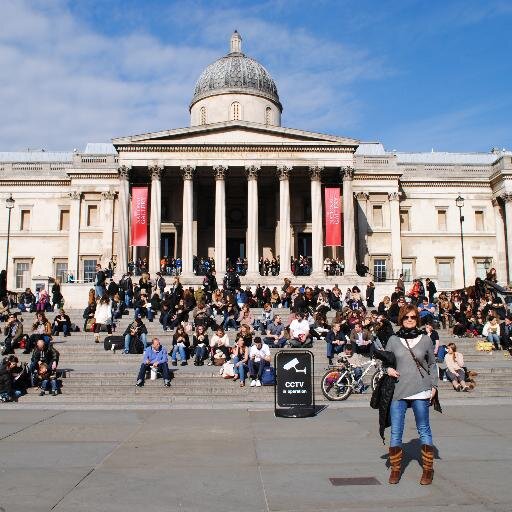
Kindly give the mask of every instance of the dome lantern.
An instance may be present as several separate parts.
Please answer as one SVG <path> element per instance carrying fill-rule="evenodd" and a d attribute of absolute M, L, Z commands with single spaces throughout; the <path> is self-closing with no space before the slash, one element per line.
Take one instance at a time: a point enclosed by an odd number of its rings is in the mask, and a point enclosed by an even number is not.
<path fill-rule="evenodd" d="M 230 44 L 230 51 L 229 55 L 238 54 L 243 55 L 242 52 L 242 39 L 239 33 L 235 30 L 231 37 Z"/>

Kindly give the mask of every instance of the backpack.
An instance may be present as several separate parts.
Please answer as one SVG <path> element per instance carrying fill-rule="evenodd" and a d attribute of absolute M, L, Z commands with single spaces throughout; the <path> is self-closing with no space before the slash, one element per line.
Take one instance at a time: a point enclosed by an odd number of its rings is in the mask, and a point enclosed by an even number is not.
<path fill-rule="evenodd" d="M 271 386 L 275 385 L 275 370 L 273 367 L 269 366 L 264 368 L 261 379 L 261 384 L 264 386 Z"/>
<path fill-rule="evenodd" d="M 144 345 L 142 341 L 136 336 L 132 336 L 131 339 L 129 347 L 129 353 L 132 354 L 143 354 L 144 350 Z"/>
<path fill-rule="evenodd" d="M 222 366 L 219 372 L 219 373 L 223 378 L 228 379 L 233 378 L 235 374 L 234 369 L 234 364 L 231 362 L 225 362 Z"/>
<path fill-rule="evenodd" d="M 106 351 L 113 350 L 119 350 L 124 348 L 124 340 L 123 336 L 107 336 L 104 341 L 104 348 Z"/>

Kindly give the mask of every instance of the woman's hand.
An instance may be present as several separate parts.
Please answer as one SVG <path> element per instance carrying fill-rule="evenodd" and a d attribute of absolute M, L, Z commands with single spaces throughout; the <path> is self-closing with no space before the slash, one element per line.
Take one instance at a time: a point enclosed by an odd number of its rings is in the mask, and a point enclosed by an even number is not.
<path fill-rule="evenodd" d="M 431 402 L 433 401 L 437 393 L 437 388 L 433 387 L 432 386 L 431 395 Z"/>
<path fill-rule="evenodd" d="M 396 369 L 392 368 L 388 368 L 387 371 L 388 376 L 398 379 L 400 376 L 399 372 Z"/>

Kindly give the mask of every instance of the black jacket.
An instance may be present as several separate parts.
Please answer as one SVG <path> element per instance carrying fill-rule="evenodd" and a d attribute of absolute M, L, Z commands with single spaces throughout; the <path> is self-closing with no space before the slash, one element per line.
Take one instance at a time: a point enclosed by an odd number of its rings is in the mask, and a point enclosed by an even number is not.
<path fill-rule="evenodd" d="M 59 357 L 59 352 L 50 344 L 48 348 L 44 347 L 41 351 L 36 345 L 32 354 L 31 362 L 36 363 L 40 361 L 46 363 L 50 368 L 53 362 L 58 363 Z"/>
<path fill-rule="evenodd" d="M 10 397 L 12 397 L 13 385 L 13 379 L 12 375 L 6 366 L 2 364 L 0 367 L 0 394 L 6 394 Z"/>

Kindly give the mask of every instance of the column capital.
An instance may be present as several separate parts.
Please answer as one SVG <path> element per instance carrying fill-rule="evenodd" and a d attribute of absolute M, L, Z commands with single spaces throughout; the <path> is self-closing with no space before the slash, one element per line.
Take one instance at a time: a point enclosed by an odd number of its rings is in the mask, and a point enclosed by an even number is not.
<path fill-rule="evenodd" d="M 309 173 L 311 181 L 320 181 L 321 179 L 321 175 L 324 168 L 323 166 L 309 166 Z"/>
<path fill-rule="evenodd" d="M 254 165 L 250 165 L 245 167 L 246 177 L 247 175 L 247 180 L 256 180 L 258 179 L 258 175 L 261 169 L 261 167 Z"/>
<path fill-rule="evenodd" d="M 291 166 L 281 165 L 282 166 L 277 166 L 276 171 L 278 178 L 280 181 L 289 179 L 290 172 L 292 171 L 292 167 Z"/>
<path fill-rule="evenodd" d="M 116 196 L 116 193 L 112 191 L 102 191 L 101 194 L 102 198 L 106 200 L 114 200 Z"/>
<path fill-rule="evenodd" d="M 400 201 L 401 195 L 401 193 L 399 192 L 390 192 L 392 193 L 388 193 L 388 200 L 391 201 Z"/>
<path fill-rule="evenodd" d="M 355 170 L 353 167 L 348 166 L 346 167 L 341 167 L 341 169 L 340 169 L 343 180 L 352 180 L 354 176 Z"/>
<path fill-rule="evenodd" d="M 123 165 L 118 168 L 118 172 L 120 179 L 129 179 L 131 170 L 131 167 L 126 165 Z"/>
<path fill-rule="evenodd" d="M 68 193 L 68 196 L 73 200 L 80 200 L 82 196 L 82 193 L 78 191 L 72 191 Z"/>
<path fill-rule="evenodd" d="M 507 203 L 512 202 L 512 193 L 504 193 L 501 197 L 505 203 Z"/>
<path fill-rule="evenodd" d="M 500 207 L 499 201 L 499 197 L 497 197 L 492 199 L 492 203 L 493 207 Z"/>
<path fill-rule="evenodd" d="M 369 199 L 369 194 L 365 192 L 357 192 L 354 194 L 356 199 L 359 201 L 368 201 Z"/>
<path fill-rule="evenodd" d="M 152 179 L 153 180 L 160 180 L 164 171 L 164 166 L 156 164 L 147 167 Z"/>
<path fill-rule="evenodd" d="M 227 172 L 228 171 L 228 167 L 221 165 L 215 165 L 217 166 L 213 166 L 214 176 L 215 180 L 224 180 Z"/>
<path fill-rule="evenodd" d="M 194 176 L 196 170 L 195 166 L 187 165 L 185 166 L 181 166 L 180 168 L 184 180 L 192 180 Z"/>

